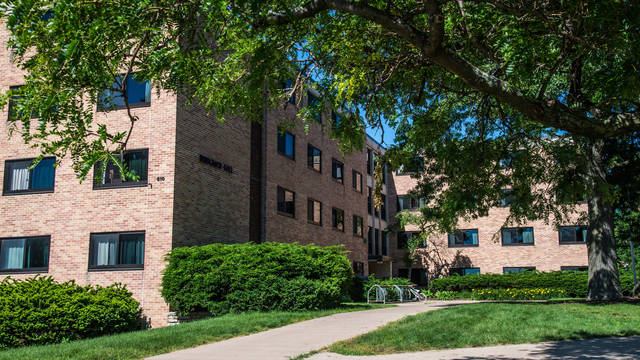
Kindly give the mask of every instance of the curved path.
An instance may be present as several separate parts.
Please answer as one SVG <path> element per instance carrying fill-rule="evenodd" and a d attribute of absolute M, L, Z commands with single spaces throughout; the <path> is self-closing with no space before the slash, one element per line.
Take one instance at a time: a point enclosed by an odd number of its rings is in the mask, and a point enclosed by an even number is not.
<path fill-rule="evenodd" d="M 182 360 L 199 359 L 258 359 L 262 360 L 279 359 L 287 359 L 321 349 L 338 341 L 345 340 L 372 331 L 390 322 L 408 316 L 445 307 L 469 303 L 473 301 L 430 301 L 426 303 L 405 303 L 394 307 L 363 311 L 342 313 L 300 322 L 250 335 L 235 338 L 152 357 L 148 359 L 161 360 L 178 359 Z"/>

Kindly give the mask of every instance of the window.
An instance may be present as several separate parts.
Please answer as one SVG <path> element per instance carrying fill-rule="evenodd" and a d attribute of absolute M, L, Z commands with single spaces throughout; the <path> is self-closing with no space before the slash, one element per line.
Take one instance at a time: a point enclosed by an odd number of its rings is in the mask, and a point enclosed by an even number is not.
<path fill-rule="evenodd" d="M 359 276 L 364 276 L 364 263 L 362 262 L 353 261 L 352 266 L 354 274 L 354 275 Z"/>
<path fill-rule="evenodd" d="M 341 116 L 339 115 L 334 111 L 332 111 L 332 126 L 334 130 L 339 129 L 341 125 Z"/>
<path fill-rule="evenodd" d="M 372 175 L 373 175 L 372 171 L 373 167 L 373 152 L 371 149 L 367 149 L 367 174 Z"/>
<path fill-rule="evenodd" d="M 462 230 L 452 233 L 448 234 L 449 243 L 449 247 L 457 247 L 474 246 L 478 246 L 478 229 L 470 229 L 468 230 Z"/>
<path fill-rule="evenodd" d="M 344 211 L 340 209 L 334 208 L 332 208 L 332 224 L 333 228 L 344 232 Z"/>
<path fill-rule="evenodd" d="M 101 162 L 96 163 L 94 170 L 94 189 L 122 187 L 146 186 L 148 178 L 148 149 L 134 150 L 124 151 L 122 155 L 121 160 L 126 169 L 137 178 L 123 178 L 120 170 L 117 165 L 110 161 L 105 167 Z"/>
<path fill-rule="evenodd" d="M 150 106 L 150 101 L 151 89 L 149 81 L 136 79 L 135 73 L 126 76 L 126 93 L 122 95 L 123 79 L 124 75 L 119 75 L 110 88 L 105 90 L 103 92 L 98 100 L 98 111 L 104 111 L 121 109 L 125 108 L 125 97 L 130 107 L 135 107 Z"/>
<path fill-rule="evenodd" d="M 55 158 L 54 157 L 44 158 L 34 167 L 30 169 L 35 159 L 13 160 L 9 160 L 5 162 L 5 169 L 3 194 L 42 193 L 54 191 L 55 169 Z"/>
<path fill-rule="evenodd" d="M 352 186 L 355 191 L 362 193 L 362 174 L 355 170 L 352 170 Z"/>
<path fill-rule="evenodd" d="M 332 177 L 339 182 L 342 183 L 344 182 L 344 164 L 336 159 L 332 159 Z"/>
<path fill-rule="evenodd" d="M 282 83 L 282 88 L 287 92 L 288 92 L 292 91 L 293 83 L 293 82 L 290 78 Z M 295 93 L 294 91 L 289 98 L 288 101 L 288 102 L 292 104 L 295 104 L 296 100 Z"/>
<path fill-rule="evenodd" d="M 584 244 L 586 243 L 588 227 L 586 226 L 564 226 L 559 228 L 559 244 Z"/>
<path fill-rule="evenodd" d="M 528 271 L 534 271 L 537 269 L 534 267 L 505 267 L 504 266 L 503 271 L 504 274 L 521 272 Z"/>
<path fill-rule="evenodd" d="M 121 233 L 102 233 L 90 235 L 90 254 L 89 269 L 113 269 L 117 268 L 136 269 L 142 269 L 144 266 L 144 256 L 145 232 L 123 232 Z"/>
<path fill-rule="evenodd" d="M 480 274 L 480 268 L 477 268 L 472 267 L 468 268 L 454 268 L 450 269 L 450 275 L 456 275 L 463 276 L 467 275 Z"/>
<path fill-rule="evenodd" d="M 363 237 L 363 218 L 359 216 L 354 215 L 353 218 L 353 235 L 359 237 Z"/>
<path fill-rule="evenodd" d="M 294 160 L 295 160 L 295 136 L 288 132 L 278 133 L 278 140 L 277 144 L 279 153 Z"/>
<path fill-rule="evenodd" d="M 382 203 L 380 207 L 381 218 L 385 220 L 385 221 L 387 220 L 386 201 L 386 195 L 382 194 L 381 197 L 381 201 Z"/>
<path fill-rule="evenodd" d="M 17 112 L 16 107 L 16 102 L 17 102 L 21 99 L 21 95 L 12 95 L 8 102 L 8 116 L 7 121 L 13 121 L 17 120 L 22 117 L 22 113 L 21 112 Z M 19 90 L 21 86 L 10 86 L 10 91 L 15 91 Z M 31 118 L 35 117 L 32 114 Z"/>
<path fill-rule="evenodd" d="M 49 263 L 50 241 L 50 236 L 41 236 L 37 237 L 11 238 L 0 239 L 0 272 L 47 272 Z"/>
<path fill-rule="evenodd" d="M 313 199 L 309 198 L 308 201 L 308 221 L 311 223 L 318 225 L 322 225 L 322 203 Z"/>
<path fill-rule="evenodd" d="M 374 245 L 373 232 L 373 228 L 369 226 L 368 229 L 367 237 L 368 247 L 368 254 L 374 254 Z"/>
<path fill-rule="evenodd" d="M 588 266 L 561 266 L 561 271 L 588 271 Z"/>
<path fill-rule="evenodd" d="M 308 167 L 316 171 L 321 172 L 321 161 L 322 153 L 321 151 L 310 144 L 308 144 Z"/>
<path fill-rule="evenodd" d="M 510 189 L 506 190 L 503 190 L 502 196 L 500 200 L 500 207 L 508 207 L 514 200 L 514 191 Z"/>
<path fill-rule="evenodd" d="M 370 187 L 368 187 L 368 207 L 367 205 L 368 210 L 368 214 L 372 214 L 373 201 L 372 192 L 372 188 Z"/>
<path fill-rule="evenodd" d="M 314 118 L 318 123 L 322 123 L 321 111 L 318 107 L 320 106 L 320 102 L 318 98 L 309 91 L 308 92 L 308 106 L 311 107 L 311 113 Z"/>
<path fill-rule="evenodd" d="M 397 236 L 397 248 L 400 249 L 407 249 L 408 247 L 408 241 L 415 236 L 420 236 L 420 232 L 399 232 Z M 426 242 L 424 239 L 423 242 L 419 244 L 418 245 L 419 248 L 425 248 L 426 246 Z"/>
<path fill-rule="evenodd" d="M 424 199 L 418 199 L 410 195 L 401 195 L 397 197 L 398 203 L 398 211 L 415 209 L 423 207 L 425 204 Z"/>
<path fill-rule="evenodd" d="M 502 245 L 534 245 L 534 235 L 532 227 L 527 227 L 525 228 L 508 228 L 502 229 Z"/>
<path fill-rule="evenodd" d="M 277 209 L 279 213 L 288 216 L 295 217 L 295 193 L 279 186 L 277 188 Z"/>

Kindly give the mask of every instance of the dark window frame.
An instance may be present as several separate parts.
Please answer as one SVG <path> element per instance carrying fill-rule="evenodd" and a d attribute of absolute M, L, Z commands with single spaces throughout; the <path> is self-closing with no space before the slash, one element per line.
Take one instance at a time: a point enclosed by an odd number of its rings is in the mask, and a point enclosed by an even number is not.
<path fill-rule="evenodd" d="M 293 191 L 278 185 L 277 188 L 276 200 L 277 204 L 277 213 L 281 215 L 293 218 L 295 218 L 296 210 L 296 193 Z M 285 198 L 286 198 L 286 192 L 292 193 L 293 197 L 293 209 L 292 213 L 289 212 L 285 210 L 281 210 L 280 193 L 282 190 Z"/>
<path fill-rule="evenodd" d="M 503 267 L 503 274 L 511 273 L 515 273 L 529 271 L 536 271 L 536 267 L 534 266 L 514 266 L 512 267 Z M 506 272 L 506 269 L 526 269 L 524 270 L 516 271 Z"/>
<path fill-rule="evenodd" d="M 287 131 L 281 132 L 278 131 L 277 142 L 277 153 L 291 160 L 295 161 L 295 156 L 296 152 L 295 145 L 296 142 L 295 135 Z M 286 154 L 286 143 L 287 135 L 291 136 L 292 142 L 292 154 L 290 155 Z M 280 140 L 281 138 L 284 139 L 284 151 L 281 151 Z"/>
<path fill-rule="evenodd" d="M 122 157 L 124 158 L 125 154 L 135 152 L 140 152 L 146 154 L 147 164 L 147 179 L 143 181 L 134 181 L 130 180 L 124 181 L 118 184 L 100 184 L 97 175 L 97 171 L 100 169 L 101 163 L 97 163 L 94 165 L 93 190 L 98 190 L 120 188 L 127 188 L 144 187 L 148 186 L 149 182 L 149 148 L 142 148 L 140 149 L 135 149 L 127 150 L 123 152 Z"/>
<path fill-rule="evenodd" d="M 478 247 L 479 245 L 479 229 L 477 228 L 471 228 L 469 229 L 461 229 L 453 233 L 449 233 L 447 234 L 448 242 L 448 247 L 450 248 L 471 247 Z M 478 237 L 478 243 L 476 244 L 459 244 L 451 243 L 451 238 L 452 234 L 454 236 L 460 233 L 463 234 L 468 231 L 474 231 L 477 233 Z M 464 243 L 464 238 L 463 241 Z"/>
<path fill-rule="evenodd" d="M 2 242 L 6 240 L 13 240 L 26 239 L 25 248 L 26 249 L 28 246 L 28 242 L 35 239 L 41 239 L 46 238 L 49 243 L 49 252 L 47 258 L 47 267 L 36 267 L 26 268 L 24 267 L 27 262 L 27 258 L 28 252 L 25 250 L 23 255 L 23 268 L 17 269 L 0 269 L 0 274 L 17 274 L 40 273 L 48 273 L 50 260 L 51 248 L 51 235 L 42 235 L 38 236 L 11 237 L 0 238 L 0 249 L 2 246 Z"/>
<path fill-rule="evenodd" d="M 8 196 L 21 195 L 32 194 L 55 193 L 56 166 L 53 166 L 53 186 L 50 188 L 44 188 L 21 190 L 9 190 L 9 185 L 13 178 L 9 178 L 10 175 L 9 166 L 11 163 L 31 161 L 33 166 L 33 160 L 38 158 L 23 158 L 21 159 L 11 159 L 5 160 L 5 163 L 3 179 L 3 196 Z M 56 157 L 50 156 L 48 157 L 44 157 L 40 160 L 48 160 L 53 159 L 55 164 Z M 33 169 L 29 169 L 30 175 Z"/>
<path fill-rule="evenodd" d="M 320 98 L 316 96 L 309 90 L 307 92 L 307 105 L 310 107 L 320 106 L 321 104 Z M 311 109 L 311 114 L 314 119 L 318 124 L 322 124 L 322 110 L 320 109 Z M 312 104 L 312 97 L 315 100 Z"/>
<path fill-rule="evenodd" d="M 455 267 L 449 269 L 449 276 L 460 276 L 477 275 L 481 274 L 480 267 Z M 466 270 L 476 270 L 477 268 L 478 272 L 477 273 L 467 274 L 463 272 Z M 463 273 L 461 273 L 457 271 L 461 271 Z"/>
<path fill-rule="evenodd" d="M 535 244 L 535 232 L 534 227 L 511 227 L 507 228 L 503 228 L 500 230 L 501 234 L 501 245 L 504 246 L 534 246 Z M 529 243 L 505 243 L 504 239 L 504 235 L 503 231 L 516 229 L 517 231 L 527 229 L 531 228 L 529 229 L 531 229 L 533 240 L 533 242 Z"/>
<path fill-rule="evenodd" d="M 345 178 L 344 169 L 345 167 L 343 162 L 341 162 L 335 158 L 332 158 L 332 179 L 335 181 L 340 183 L 344 185 L 344 176 Z M 335 177 L 337 176 L 336 165 L 340 164 L 341 169 L 341 173 L 342 177 L 341 178 Z"/>
<path fill-rule="evenodd" d="M 88 271 L 92 272 L 97 271 L 115 271 L 124 270 L 122 271 L 131 270 L 144 270 L 144 266 L 146 254 L 147 246 L 146 232 L 142 229 L 137 231 L 113 232 L 100 232 L 90 233 L 89 250 Z M 104 265 L 91 265 L 93 255 L 94 241 L 92 238 L 93 235 L 111 235 L 116 233 L 118 236 L 118 241 L 116 245 L 116 259 L 120 259 L 120 236 L 125 235 L 135 235 L 142 234 L 144 237 L 143 262 L 142 264 L 126 264 Z"/>
<path fill-rule="evenodd" d="M 363 188 L 363 175 L 358 171 L 354 169 L 352 169 L 352 186 L 353 190 L 362 194 Z M 356 175 L 359 175 L 360 180 L 359 181 L 359 185 L 356 180 Z M 358 189 L 359 186 L 359 191 Z"/>
<path fill-rule="evenodd" d="M 574 228 L 584 228 L 588 231 L 588 226 L 584 225 L 568 225 L 564 226 L 560 226 L 558 229 L 558 241 L 559 245 L 586 245 L 587 241 L 585 235 L 584 241 L 562 241 L 562 236 L 561 236 L 563 227 L 564 228 L 572 228 L 574 232 L 574 236 L 577 240 L 577 230 Z"/>
<path fill-rule="evenodd" d="M 561 271 L 588 271 L 588 266 L 561 266 Z"/>
<path fill-rule="evenodd" d="M 105 92 L 111 89 L 104 89 L 98 97 L 96 107 L 96 112 L 106 112 L 122 110 L 127 108 L 126 104 L 120 105 L 110 105 L 105 107 L 104 104 L 101 104 L 102 100 L 101 98 Z M 149 91 L 148 101 L 131 103 L 128 104 L 130 109 L 138 108 L 151 107 L 151 93 L 152 93 L 150 81 L 146 80 L 142 83 L 148 83 Z M 125 82 L 127 80 L 124 77 L 127 74 L 122 73 L 117 75 L 117 77 L 122 77 Z M 127 75 L 135 80 L 135 76 L 136 72 L 133 72 Z M 115 98 L 122 96 L 123 98 L 127 96 L 126 92 L 124 94 L 120 94 L 114 97 Z M 147 95 L 145 88 L 145 99 Z M 127 86 L 126 91 L 130 90 Z"/>
<path fill-rule="evenodd" d="M 353 236 L 360 237 L 358 238 L 363 238 L 364 236 L 364 221 L 363 217 L 354 214 L 352 217 L 353 225 Z M 360 234 L 357 233 L 358 228 L 357 225 L 357 220 L 359 220 L 359 226 Z"/>
<path fill-rule="evenodd" d="M 344 210 L 338 208 L 332 207 L 332 228 L 337 231 L 344 232 L 345 232 L 345 219 Z M 337 215 L 339 211 L 342 215 L 342 220 L 341 222 L 337 222 Z M 341 230 L 337 225 L 339 224 L 343 225 L 342 226 Z"/>
<path fill-rule="evenodd" d="M 322 151 L 318 148 L 309 143 L 308 142 L 307 151 L 307 167 L 312 170 L 319 173 L 322 173 Z M 313 153 L 314 150 L 317 150 L 319 153 L 319 159 L 320 157 L 319 166 L 319 170 L 314 167 L 313 157 L 315 156 Z"/>
<path fill-rule="evenodd" d="M 373 159 L 374 155 L 373 154 L 373 150 L 369 148 L 367 148 L 367 174 L 369 175 L 373 175 L 373 169 L 372 167 L 373 163 Z"/>
<path fill-rule="evenodd" d="M 307 219 L 308 223 L 315 225 L 321 226 L 323 225 L 322 206 L 322 202 L 313 198 L 309 197 L 307 203 Z M 320 208 L 320 221 L 316 223 L 313 219 L 313 215 L 312 210 L 310 206 L 310 204 L 314 204 L 312 203 L 318 203 Z M 315 206 L 314 209 L 315 211 Z"/>

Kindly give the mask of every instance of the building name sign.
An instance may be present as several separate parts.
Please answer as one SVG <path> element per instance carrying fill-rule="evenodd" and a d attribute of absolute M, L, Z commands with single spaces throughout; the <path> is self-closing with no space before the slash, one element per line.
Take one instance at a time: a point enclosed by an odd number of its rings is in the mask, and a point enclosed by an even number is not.
<path fill-rule="evenodd" d="M 199 161 L 201 162 L 230 173 L 233 171 L 232 166 L 223 163 L 213 159 L 206 157 L 202 155 L 199 155 Z"/>

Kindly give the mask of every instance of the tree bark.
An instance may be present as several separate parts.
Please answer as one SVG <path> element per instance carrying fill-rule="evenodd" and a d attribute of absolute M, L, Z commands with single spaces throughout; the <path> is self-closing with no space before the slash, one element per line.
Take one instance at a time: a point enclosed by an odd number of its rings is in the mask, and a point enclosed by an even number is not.
<path fill-rule="evenodd" d="M 602 155 L 604 140 L 593 140 L 587 149 L 588 161 L 587 175 L 591 184 L 592 194 L 588 202 L 588 213 L 589 225 L 587 239 L 589 268 L 587 301 L 603 301 L 620 299 L 621 295 L 613 226 L 613 218 L 612 197 L 607 189 L 606 176 L 606 162 Z"/>

